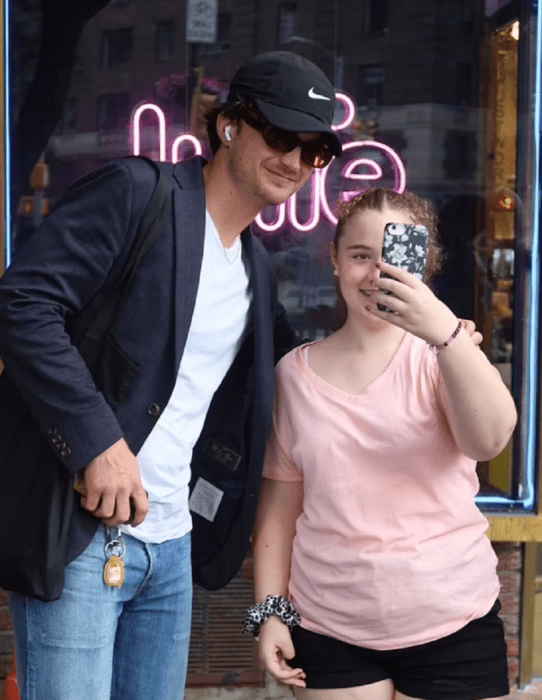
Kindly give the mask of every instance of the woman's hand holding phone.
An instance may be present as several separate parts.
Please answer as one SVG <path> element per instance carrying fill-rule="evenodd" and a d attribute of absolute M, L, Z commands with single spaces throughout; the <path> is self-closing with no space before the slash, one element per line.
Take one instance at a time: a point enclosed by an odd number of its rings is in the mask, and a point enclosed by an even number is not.
<path fill-rule="evenodd" d="M 373 293 L 373 298 L 378 304 L 385 305 L 391 311 L 383 311 L 375 307 L 369 308 L 373 314 L 421 338 L 429 344 L 438 345 L 444 343 L 450 336 L 457 326 L 458 320 L 454 313 L 442 302 L 436 297 L 426 284 L 407 271 L 382 261 L 376 264 L 382 273 L 389 275 L 375 280 L 373 286 L 380 291 Z M 383 292 L 392 292 L 388 296 Z"/>
<path fill-rule="evenodd" d="M 366 307 L 375 315 L 416 335 L 430 344 L 439 345 L 445 342 L 457 326 L 458 320 L 450 309 L 436 297 L 423 281 L 425 273 L 430 234 L 428 229 L 425 225 L 390 222 L 385 225 L 382 252 L 382 261 L 376 264 L 380 270 L 380 278 L 374 281 L 373 286 L 381 291 L 372 294 L 377 304 L 376 308 Z M 472 321 L 462 321 L 463 328 L 476 346 L 483 340 Z"/>

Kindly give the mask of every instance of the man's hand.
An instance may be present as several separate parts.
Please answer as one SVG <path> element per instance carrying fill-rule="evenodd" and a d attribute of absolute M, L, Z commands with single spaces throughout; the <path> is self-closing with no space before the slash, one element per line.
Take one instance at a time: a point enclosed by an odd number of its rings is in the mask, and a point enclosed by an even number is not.
<path fill-rule="evenodd" d="M 480 345 L 483 339 L 482 334 L 476 330 L 476 326 L 472 320 L 467 320 L 459 319 L 462 323 L 464 331 L 468 334 L 472 341 L 476 346 Z"/>
<path fill-rule="evenodd" d="M 142 485 L 139 467 L 137 460 L 124 439 L 120 439 L 88 464 L 84 472 L 84 489 L 86 493 L 81 500 L 82 506 L 110 527 L 115 527 L 121 524 L 130 522 L 133 527 L 142 523 L 147 515 L 149 506 L 147 495 Z M 131 519 L 131 503 L 133 506 L 134 515 Z"/>

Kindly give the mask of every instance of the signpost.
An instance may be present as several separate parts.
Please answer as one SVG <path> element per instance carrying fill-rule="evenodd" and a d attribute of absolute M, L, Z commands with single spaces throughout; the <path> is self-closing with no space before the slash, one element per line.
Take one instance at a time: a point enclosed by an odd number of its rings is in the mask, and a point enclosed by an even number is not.
<path fill-rule="evenodd" d="M 217 26 L 218 0 L 187 0 L 187 6 L 186 29 L 186 41 L 189 43 L 206 43 L 211 44 L 216 42 Z"/>

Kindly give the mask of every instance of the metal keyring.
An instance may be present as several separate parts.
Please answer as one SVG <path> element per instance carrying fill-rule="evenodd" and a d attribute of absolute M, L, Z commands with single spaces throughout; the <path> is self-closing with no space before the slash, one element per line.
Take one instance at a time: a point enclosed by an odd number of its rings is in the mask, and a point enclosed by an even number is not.
<path fill-rule="evenodd" d="M 124 542 L 122 538 L 122 531 L 117 528 L 117 536 L 113 538 L 111 534 L 112 530 L 107 526 L 107 531 L 108 537 L 112 537 L 106 544 L 104 548 L 106 554 L 109 558 L 113 556 L 122 557 L 125 552 L 125 547 Z"/>
<path fill-rule="evenodd" d="M 124 542 L 120 539 L 115 539 L 105 545 L 105 551 L 108 557 L 115 556 L 122 557 L 125 551 L 125 547 Z M 108 550 L 111 549 L 111 551 Z"/>

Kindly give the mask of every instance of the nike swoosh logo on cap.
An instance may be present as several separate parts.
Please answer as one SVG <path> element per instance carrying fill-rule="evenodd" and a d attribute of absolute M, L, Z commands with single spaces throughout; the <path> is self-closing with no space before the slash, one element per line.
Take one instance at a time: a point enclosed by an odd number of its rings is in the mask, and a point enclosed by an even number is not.
<path fill-rule="evenodd" d="M 318 99 L 322 100 L 331 101 L 331 98 L 328 97 L 314 92 L 314 88 L 312 86 L 308 93 L 308 96 L 313 99 Z"/>

